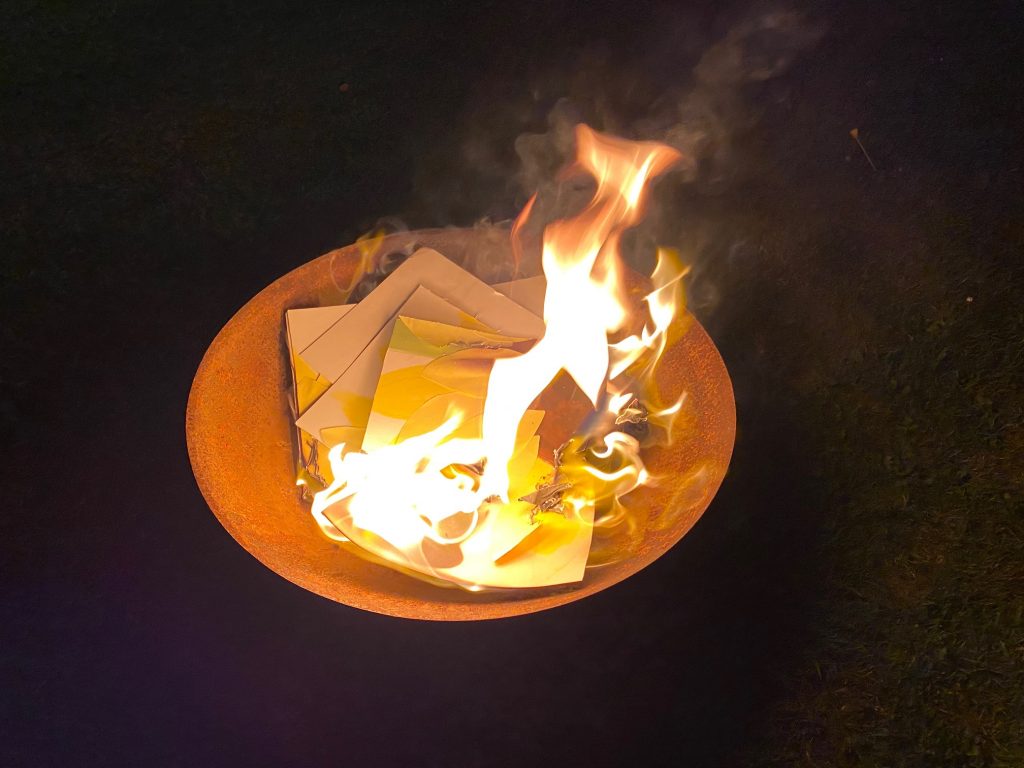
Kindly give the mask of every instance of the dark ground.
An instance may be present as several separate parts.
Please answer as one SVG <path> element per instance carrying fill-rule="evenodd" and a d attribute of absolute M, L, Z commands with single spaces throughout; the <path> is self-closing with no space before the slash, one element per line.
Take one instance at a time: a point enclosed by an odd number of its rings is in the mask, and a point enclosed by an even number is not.
<path fill-rule="evenodd" d="M 2 425 L 6 450 L 0 760 L 3 765 L 665 765 L 1024 766 L 1024 312 L 1023 10 L 1017 2 L 817 5 L 826 34 L 772 81 L 743 85 L 723 109 L 728 123 L 695 183 L 664 186 L 680 241 L 697 265 L 690 302 L 717 340 L 736 383 L 740 430 L 729 478 L 707 515 L 683 542 L 641 574 L 605 593 L 549 613 L 474 626 L 412 623 L 354 611 L 303 592 L 256 563 L 214 520 L 194 484 L 184 446 L 183 413 L 192 376 L 209 341 L 239 306 L 277 276 L 397 213 L 413 227 L 509 217 L 517 206 L 515 136 L 542 130 L 558 95 L 571 95 L 599 128 L 634 125 L 660 92 L 686 93 L 700 53 L 754 8 L 595 3 L 441 5 L 428 11 L 286 3 L 4 2 L 0 42 L 2 151 Z M 873 172 L 847 132 L 856 126 L 878 169 Z"/>

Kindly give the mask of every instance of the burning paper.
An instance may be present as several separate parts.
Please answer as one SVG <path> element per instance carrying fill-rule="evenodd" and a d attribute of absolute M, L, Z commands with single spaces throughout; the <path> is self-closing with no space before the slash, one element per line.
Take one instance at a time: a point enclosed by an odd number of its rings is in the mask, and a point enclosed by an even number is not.
<path fill-rule="evenodd" d="M 304 352 L 348 314 L 356 305 L 349 305 L 295 309 L 286 311 L 286 332 L 293 378 L 293 400 L 298 418 L 296 422 L 300 448 L 300 476 L 306 484 L 325 486 L 331 476 L 326 460 L 326 449 L 341 442 L 358 449 L 361 444 L 383 355 L 380 345 L 385 342 L 394 318 L 377 331 L 371 343 L 333 386 L 330 380 L 307 360 Z M 421 285 L 399 309 L 408 316 L 439 321 L 462 321 L 478 327 L 486 327 Z M 539 318 L 542 311 L 545 283 L 542 275 L 490 286 Z M 332 396 L 320 399 L 327 391 Z M 466 278 L 479 283 L 467 273 Z M 412 261 L 420 261 L 418 253 Z M 453 282 L 457 286 L 462 282 L 457 279 Z"/>
<path fill-rule="evenodd" d="M 324 430 L 341 428 L 364 429 L 380 367 L 395 320 L 399 313 L 412 317 L 448 322 L 483 329 L 492 328 L 537 339 L 543 332 L 543 324 L 539 317 L 476 278 L 432 249 L 421 249 L 404 263 L 352 311 L 345 314 L 300 353 L 301 359 L 324 380 L 331 383 L 325 394 L 303 413 L 297 423 L 300 428 L 330 444 L 338 442 L 322 434 Z"/>
<path fill-rule="evenodd" d="M 594 528 L 620 515 L 623 496 L 650 479 L 642 462 L 640 432 L 671 417 L 680 404 L 651 411 L 644 403 L 653 368 L 668 342 L 668 331 L 681 303 L 679 264 L 662 251 L 640 315 L 626 288 L 618 247 L 622 232 L 640 220 L 649 182 L 679 159 L 678 153 L 662 145 L 613 139 L 579 126 L 577 164 L 598 182 L 594 198 L 578 216 L 550 224 L 544 232 L 542 259 L 545 281 L 511 283 L 500 294 L 434 251 L 419 250 L 355 307 L 288 319 L 300 435 L 315 446 L 324 488 L 314 495 L 312 514 L 327 535 L 346 539 L 397 567 L 469 588 L 550 586 L 583 579 Z M 561 373 L 569 376 L 591 411 L 553 456 L 540 450 L 540 436 L 558 428 L 536 403 L 547 402 Z M 572 410 L 553 405 L 559 418 Z"/>

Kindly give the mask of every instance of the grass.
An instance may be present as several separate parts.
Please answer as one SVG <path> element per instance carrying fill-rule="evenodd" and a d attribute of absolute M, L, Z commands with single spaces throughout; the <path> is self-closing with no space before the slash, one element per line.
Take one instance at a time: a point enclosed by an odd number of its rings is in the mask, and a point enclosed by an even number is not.
<path fill-rule="evenodd" d="M 828 563 L 823 620 L 787 699 L 775 706 L 762 743 L 750 754 L 750 765 L 867 766 L 1014 766 L 1024 764 L 1024 392 L 1024 315 L 1019 272 L 982 255 L 971 265 L 969 245 L 956 237 L 956 221 L 926 221 L 945 249 L 905 255 L 873 275 L 870 284 L 892 288 L 858 296 L 859 310 L 874 320 L 830 362 L 830 375 L 812 385 L 804 401 L 809 428 L 826 439 L 821 466 L 828 493 L 823 559 Z M 997 257 L 1020 251 L 1020 230 L 1006 241 L 1015 244 Z"/>

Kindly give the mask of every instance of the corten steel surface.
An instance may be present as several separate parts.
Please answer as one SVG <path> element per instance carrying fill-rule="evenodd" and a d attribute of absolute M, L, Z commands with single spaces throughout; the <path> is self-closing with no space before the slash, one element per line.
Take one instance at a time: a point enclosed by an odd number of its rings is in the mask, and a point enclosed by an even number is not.
<path fill-rule="evenodd" d="M 283 314 L 286 309 L 338 302 L 337 284 L 346 285 L 359 258 L 353 245 L 323 255 L 284 276 L 259 293 L 235 314 L 210 345 L 196 374 L 188 402 L 186 420 L 188 450 L 197 482 L 212 510 L 230 534 L 267 567 L 308 590 L 344 604 L 388 615 L 431 620 L 468 620 L 507 617 L 555 607 L 605 589 L 645 567 L 671 547 L 694 525 L 719 488 L 730 460 L 735 434 L 735 407 L 731 383 L 721 357 L 703 328 L 691 318 L 685 335 L 665 355 L 656 378 L 663 394 L 673 398 L 684 390 L 688 393 L 678 435 L 671 448 L 644 450 L 650 471 L 665 478 L 659 486 L 642 488 L 630 496 L 630 508 L 664 523 L 648 526 L 639 545 L 619 562 L 587 569 L 586 577 L 578 584 L 542 589 L 471 593 L 461 589 L 438 587 L 361 558 L 322 535 L 295 486 L 294 435 L 288 400 L 290 372 L 284 344 Z M 507 231 L 492 230 L 434 230 L 391 235 L 383 246 L 385 253 L 412 243 L 433 247 L 471 269 L 480 252 L 509 258 Z"/>

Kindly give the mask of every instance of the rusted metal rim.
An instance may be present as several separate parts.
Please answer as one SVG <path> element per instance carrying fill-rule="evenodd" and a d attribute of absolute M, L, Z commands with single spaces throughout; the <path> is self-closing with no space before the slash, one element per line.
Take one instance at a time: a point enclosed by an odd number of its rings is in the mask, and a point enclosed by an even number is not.
<path fill-rule="evenodd" d="M 653 451 L 647 459 L 650 469 L 666 481 L 635 492 L 630 505 L 651 518 L 640 543 L 619 561 L 589 569 L 579 584 L 541 590 L 470 593 L 462 589 L 438 587 L 365 560 L 322 535 L 296 489 L 292 441 L 292 421 L 287 398 L 289 375 L 282 330 L 285 309 L 327 304 L 349 280 L 360 255 L 355 245 L 327 253 L 282 277 L 255 296 L 230 319 L 211 344 L 196 373 L 187 406 L 186 425 L 188 451 L 197 482 L 210 507 L 226 530 L 260 562 L 299 586 L 346 605 L 388 615 L 429 620 L 476 620 L 513 616 L 555 607 L 603 590 L 640 570 L 673 546 L 695 523 L 717 492 L 729 463 L 735 438 L 735 404 L 728 372 L 710 337 L 691 316 L 682 339 L 669 350 L 659 370 L 658 382 L 664 392 L 687 391 L 685 427 L 671 448 Z M 383 247 L 396 251 L 416 243 L 432 247 L 470 268 L 483 263 L 501 263 L 509 249 L 507 231 L 498 229 L 416 231 L 389 236 Z"/>

